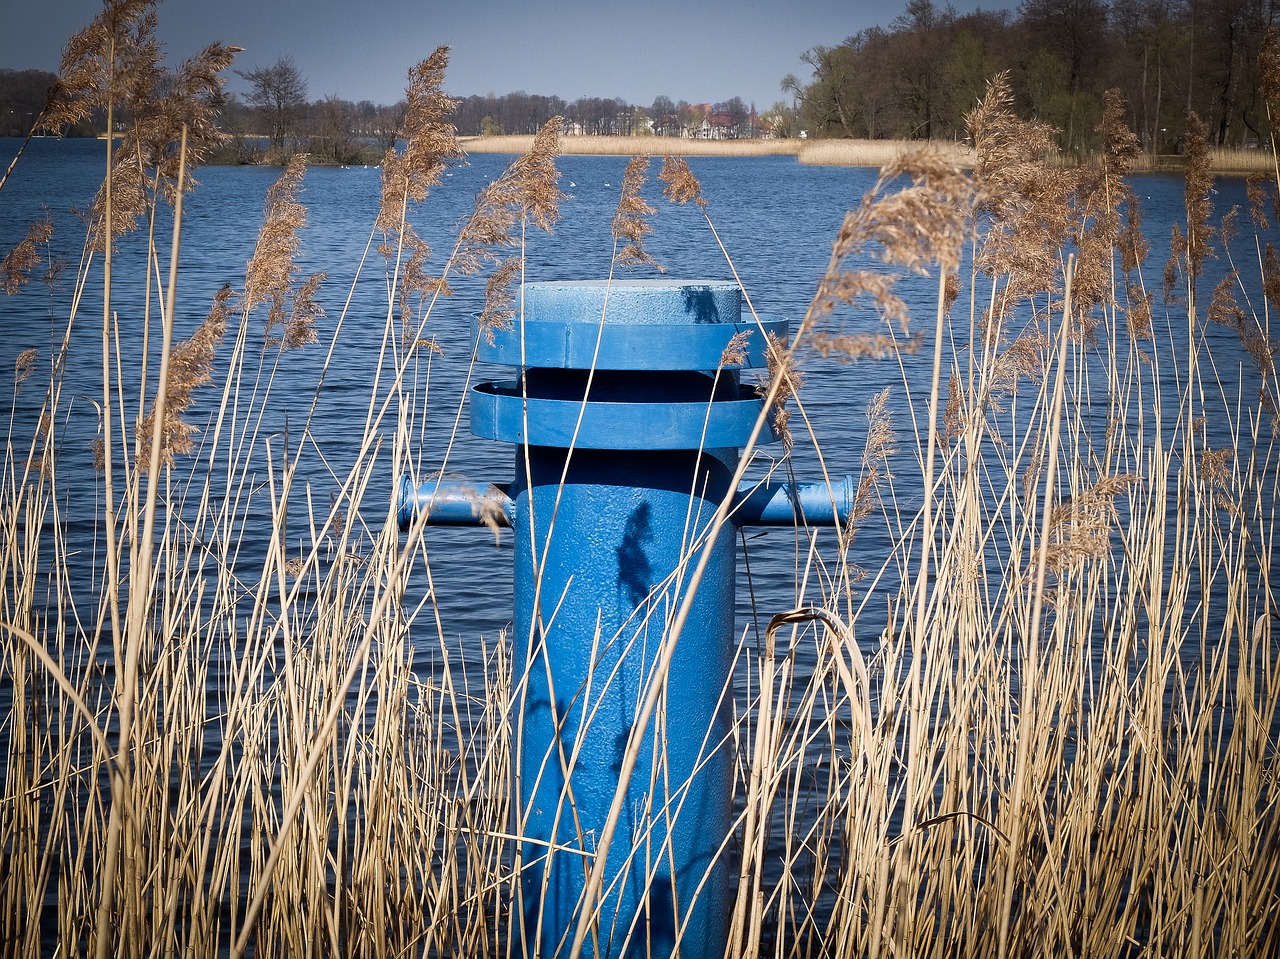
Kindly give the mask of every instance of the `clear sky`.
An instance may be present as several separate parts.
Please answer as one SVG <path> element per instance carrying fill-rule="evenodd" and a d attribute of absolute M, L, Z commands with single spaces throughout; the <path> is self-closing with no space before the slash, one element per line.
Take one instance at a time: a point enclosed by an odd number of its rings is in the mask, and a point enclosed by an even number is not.
<path fill-rule="evenodd" d="M 790 72 L 806 83 L 812 74 L 799 55 L 816 45 L 832 45 L 870 25 L 888 26 L 904 9 L 908 0 L 464 0 L 168 0 L 158 5 L 158 34 L 172 66 L 216 39 L 245 48 L 236 60 L 239 70 L 271 65 L 281 56 L 291 56 L 307 80 L 310 100 L 331 95 L 389 105 L 401 99 L 407 70 L 442 43 L 452 47 L 445 89 L 454 96 L 522 91 L 573 99 L 584 96 L 613 97 L 644 106 L 660 95 L 696 102 L 720 102 L 736 96 L 764 111 L 782 97 L 779 81 Z M 102 0 L 0 0 L 0 68 L 56 70 L 66 39 L 100 12 Z M 247 86 L 233 74 L 227 88 L 242 92 Z M 973 10 L 979 4 L 957 0 L 957 10 Z M 1012 6 L 994 1 L 983 5 L 986 10 Z"/>

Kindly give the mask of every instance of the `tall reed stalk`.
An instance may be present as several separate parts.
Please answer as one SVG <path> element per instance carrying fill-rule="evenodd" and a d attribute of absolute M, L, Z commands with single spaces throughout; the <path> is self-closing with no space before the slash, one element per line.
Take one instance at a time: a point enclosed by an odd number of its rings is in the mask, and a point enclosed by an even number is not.
<path fill-rule="evenodd" d="M 1049 131 L 1016 118 L 1000 77 L 970 118 L 973 157 L 899 154 L 843 223 L 812 301 L 787 344 L 773 344 L 761 422 L 816 450 L 800 372 L 814 355 L 909 366 L 928 347 L 928 393 L 904 385 L 871 398 L 855 511 L 834 537 L 797 534 L 796 608 L 770 610 L 762 645 L 743 639 L 723 692 L 735 716 L 736 824 L 720 845 L 737 887 L 727 956 L 1270 956 L 1280 951 L 1280 638 L 1275 552 L 1279 389 L 1270 316 L 1280 299 L 1266 209 L 1277 185 L 1253 184 L 1257 263 L 1267 300 L 1241 305 L 1232 281 L 1202 291 L 1205 256 L 1238 250 L 1213 214 L 1207 152 L 1189 173 L 1186 212 L 1158 305 L 1128 176 L 1137 149 L 1108 102 L 1101 165 L 1067 170 L 1052 156 Z M 457 275 L 488 273 L 480 331 L 520 321 L 529 247 L 559 219 L 558 122 L 482 192 L 433 276 L 413 216 L 460 154 L 443 88 L 444 47 L 410 71 L 403 147 L 388 153 L 364 259 L 324 342 L 316 324 L 323 273 L 300 275 L 305 161 L 294 160 L 271 190 L 243 285 L 220 292 L 202 322 L 181 290 L 182 200 L 211 144 L 219 78 L 237 51 L 217 44 L 171 73 L 160 64 L 150 1 L 119 0 L 70 44 L 50 123 L 99 106 L 132 125 L 112 141 L 72 300 L 42 372 L 25 352 L 16 371 L 0 488 L 0 736 L 8 747 L 0 799 L 0 940 L 7 955 L 518 956 L 524 836 L 514 755 L 523 747 L 520 677 L 507 637 L 452 642 L 421 518 L 402 535 L 377 477 L 448 470 L 453 440 L 438 458 L 420 450 L 434 354 L 430 328 Z M 71 405 L 62 380 L 90 284 L 103 287 L 96 519 L 89 542 L 71 541 L 65 513 L 76 454 L 58 441 Z M 339 354 L 356 288 L 371 272 L 386 291 L 379 362 L 352 455 L 340 469 L 313 429 L 320 390 Z M 603 864 L 646 729 L 670 723 L 663 680 L 689 610 L 667 608 L 657 665 L 641 697 L 613 817 L 595 842 L 547 853 L 580 856 L 589 883 L 573 934 L 540 954 L 590 953 L 609 924 Z M 651 266 L 642 160 L 628 171 L 614 224 L 615 266 Z M 308 416 L 277 431 L 273 410 L 296 349 L 325 351 Z M 1231 397 L 1205 330 L 1223 322 L 1239 336 L 1258 394 Z M 711 518 L 690 516 L 685 562 L 661 588 L 692 593 L 729 501 Z M 692 203 L 737 275 L 688 164 L 669 158 L 660 174 L 671 202 Z M 916 274 L 938 292 L 922 333 L 890 274 Z M 870 525 L 882 523 L 893 545 L 882 565 L 862 571 L 852 558 Z M 678 818 L 688 783 L 653 782 L 652 821 Z M 113 250 L 140 223 L 146 255 L 139 275 L 122 270 Z M 849 306 L 868 307 L 886 321 L 878 332 L 852 329 Z M 34 428 L 18 415 L 19 391 L 44 390 Z M 567 749 L 545 758 L 563 774 L 595 758 Z M 679 853 L 654 840 L 630 853 L 653 865 Z M 28 252 L 5 261 L 6 287 L 31 274 Z M 336 493 L 324 503 L 302 478 L 326 469 Z M 135 371 L 119 359 L 137 341 L 158 360 Z M 211 412 L 200 433 L 184 419 L 197 395 Z M 145 308 L 117 313 L 125 283 Z M 158 236 L 168 221 L 172 246 L 163 270 Z M 572 794 L 557 814 L 578 823 Z"/>

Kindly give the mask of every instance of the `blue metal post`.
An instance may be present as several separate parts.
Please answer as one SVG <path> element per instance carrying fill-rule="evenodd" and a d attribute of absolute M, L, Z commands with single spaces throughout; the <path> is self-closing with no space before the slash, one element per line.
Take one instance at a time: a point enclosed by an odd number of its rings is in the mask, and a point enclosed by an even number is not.
<path fill-rule="evenodd" d="M 785 335 L 785 321 L 743 322 L 740 289 L 726 282 L 616 281 L 525 285 L 523 320 L 480 345 L 481 359 L 519 367 L 517 379 L 478 385 L 473 392 L 471 427 L 476 435 L 516 444 L 516 480 L 507 488 L 475 489 L 456 483 L 401 484 L 401 525 L 425 507 L 437 523 L 476 522 L 482 512 L 510 523 L 515 532 L 514 664 L 519 709 L 515 721 L 518 828 L 523 838 L 520 914 L 525 945 L 538 955 L 553 956 L 571 941 L 596 845 L 617 786 L 624 752 L 670 620 L 679 606 L 712 516 L 728 491 L 738 456 L 761 410 L 761 398 L 738 381 L 740 366 L 764 366 L 765 334 Z M 664 707 L 649 728 L 610 852 L 598 926 L 588 941 L 594 956 L 721 957 L 726 944 L 732 892 L 727 840 L 732 830 L 731 662 L 735 643 L 735 546 L 731 525 L 716 540 L 666 681 Z M 747 487 L 735 493 L 735 523 L 834 522 L 847 515 L 853 490 L 847 480 L 835 500 L 811 487 Z M 746 359 L 725 367 L 722 354 L 735 334 L 746 333 Z"/>

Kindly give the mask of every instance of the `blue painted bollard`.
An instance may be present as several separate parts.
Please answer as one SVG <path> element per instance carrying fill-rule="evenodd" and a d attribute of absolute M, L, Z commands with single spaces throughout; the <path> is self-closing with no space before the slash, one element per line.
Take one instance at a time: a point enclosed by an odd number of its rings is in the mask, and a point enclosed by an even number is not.
<path fill-rule="evenodd" d="M 581 910 L 586 879 L 618 782 L 624 752 L 666 631 L 685 593 L 712 518 L 729 489 L 739 455 L 761 411 L 761 398 L 739 380 L 742 367 L 763 368 L 767 333 L 785 338 L 785 320 L 743 321 L 740 289 L 730 282 L 660 281 L 527 283 L 523 316 L 512 329 L 479 339 L 480 359 L 518 367 L 517 379 L 477 385 L 471 396 L 471 430 L 478 436 L 517 444 L 515 481 L 504 487 L 402 479 L 399 505 L 402 528 L 424 509 L 431 523 L 474 524 L 485 520 L 513 526 L 515 543 L 514 629 L 516 826 L 523 837 L 519 911 L 524 945 L 531 955 L 567 954 Z M 718 535 L 667 676 L 662 707 L 648 730 L 613 843 L 587 954 L 603 957 L 668 956 L 720 959 L 727 941 L 733 891 L 730 859 L 733 770 L 730 675 L 735 644 L 735 543 L 732 523 Z M 838 487 L 764 484 L 734 491 L 733 524 L 827 524 L 843 521 L 852 505 L 852 480 Z M 740 355 L 726 365 L 726 348 L 746 339 Z"/>

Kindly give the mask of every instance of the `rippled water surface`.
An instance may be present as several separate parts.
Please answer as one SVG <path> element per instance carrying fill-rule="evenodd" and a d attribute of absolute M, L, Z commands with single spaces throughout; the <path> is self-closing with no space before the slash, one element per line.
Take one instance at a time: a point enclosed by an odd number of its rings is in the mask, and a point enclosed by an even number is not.
<path fill-rule="evenodd" d="M 841 218 L 875 182 L 875 170 L 802 166 L 792 157 L 691 158 L 716 229 L 756 309 L 796 319 L 802 314 L 826 265 Z M 301 249 L 301 271 L 328 273 L 319 298 L 327 314 L 319 323 L 322 344 L 328 342 L 352 295 L 311 430 L 335 468 L 350 462 L 364 419 L 387 312 L 383 259 L 368 248 L 379 199 L 380 169 L 320 167 L 307 171 L 302 199 L 309 211 Z M 70 287 L 82 246 L 83 226 L 72 210 L 86 206 L 101 179 L 103 144 L 97 141 L 36 139 L 0 195 L 0 251 L 14 245 L 32 220 L 47 211 L 57 226 L 53 249 L 70 264 L 52 294 L 38 283 L 0 302 L 0 395 L 11 404 L 14 359 L 26 347 L 39 348 L 46 359 L 71 310 Z M 214 293 L 226 282 L 240 289 L 261 221 L 264 196 L 281 171 L 254 167 L 212 167 L 198 171 L 199 186 L 186 202 L 179 285 L 178 336 L 189 334 L 207 313 Z M 928 347 L 918 357 L 846 367 L 810 358 L 802 398 L 832 473 L 856 472 L 866 428 L 864 408 L 876 391 L 891 385 L 895 426 L 907 436 L 928 395 L 931 358 Z M 529 236 L 527 280 L 603 278 L 610 270 L 610 225 L 627 159 L 565 156 L 558 162 L 567 199 L 554 234 Z M 456 296 L 437 305 L 427 329 L 445 351 L 432 370 L 424 464 L 484 481 L 505 481 L 512 476 L 512 449 L 463 434 L 447 465 L 441 461 L 469 368 L 471 316 L 483 306 L 483 279 L 455 279 Z M 510 548 L 481 529 L 432 529 L 428 539 L 447 631 L 458 638 L 493 634 L 510 621 Z M 95 279 L 81 306 L 67 377 L 73 412 L 65 425 L 60 467 L 73 529 L 87 530 L 98 500 L 89 449 L 97 428 L 96 398 L 101 395 L 101 292 Z M 712 231 L 695 207 L 669 207 L 654 180 L 646 192 L 657 209 L 647 247 L 673 278 L 732 278 L 732 273 Z M 478 190 L 508 164 L 510 157 L 478 155 L 452 168 L 413 217 L 416 230 L 433 245 L 437 269 Z M 751 583 L 762 616 L 792 606 L 797 552 L 794 533 L 775 530 L 749 533 Z M 318 344 L 287 355 L 274 387 L 277 402 L 267 433 L 281 432 L 303 421 L 326 353 Z M 1181 215 L 1183 182 L 1177 177 L 1152 176 L 1135 179 L 1152 248 L 1149 285 L 1158 286 L 1172 224 Z M 116 300 L 128 369 L 138 361 L 137 313 L 143 263 L 141 233 L 124 240 L 116 265 Z M 1220 328 L 1206 331 L 1229 395 L 1257 390 L 1233 332 Z M 911 278 L 902 286 L 916 324 L 932 338 L 935 280 Z M 857 559 L 865 568 L 876 569 L 890 550 L 889 529 L 881 522 L 859 534 Z M 912 455 L 903 451 L 898 467 L 898 501 L 908 512 L 920 495 Z M 1262 310 L 1252 238 L 1237 240 L 1247 294 Z M 1246 201 L 1243 180 L 1222 179 L 1214 197 L 1219 213 Z M 794 469 L 801 480 L 819 478 L 812 442 L 798 440 Z M 878 331 L 883 323 L 867 310 L 853 310 L 845 318 L 850 332 Z M 306 474 L 317 502 L 324 504 L 337 483 L 321 469 Z M 18 396 L 18 420 L 32 416 L 39 398 L 34 389 Z M 1226 256 L 1212 262 L 1203 297 L 1229 265 Z M 0 161 L 6 166 L 19 141 L 0 141 Z M 743 626 L 749 611 L 745 579 L 739 595 Z M 957 336 L 968 336 L 968 315 L 955 318 Z M 393 477 L 382 477 L 382 503 L 390 500 Z M 487 379 L 502 372 L 490 367 L 476 374 Z"/>

